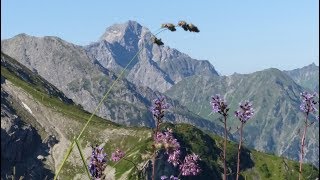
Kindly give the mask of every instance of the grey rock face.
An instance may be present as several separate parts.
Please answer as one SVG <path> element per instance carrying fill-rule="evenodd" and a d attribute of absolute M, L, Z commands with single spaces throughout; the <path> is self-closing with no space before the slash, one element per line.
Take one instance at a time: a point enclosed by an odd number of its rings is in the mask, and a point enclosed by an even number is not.
<path fill-rule="evenodd" d="M 13 55 L 14 54 L 13 58 L 18 59 L 22 62 L 25 66 L 41 75 L 50 82 L 66 89 L 66 84 L 70 83 L 73 79 L 77 78 L 78 74 L 85 74 L 93 72 L 92 66 L 89 66 L 90 62 L 86 60 L 87 58 L 85 52 L 81 48 L 55 37 L 44 37 L 42 38 L 32 37 L 25 34 L 20 34 L 11 39 L 7 41 L 2 41 L 1 46 L 2 51 L 9 55 Z"/>
<path fill-rule="evenodd" d="M 117 24 L 107 28 L 105 34 L 99 39 L 101 40 L 86 47 L 89 57 L 95 61 L 97 61 L 104 67 L 112 70 L 118 72 L 125 67 L 125 66 L 138 51 L 141 50 L 138 56 L 133 61 L 129 67 L 127 79 L 136 84 L 149 87 L 154 90 L 164 92 L 179 81 L 186 77 L 194 75 L 208 75 L 217 76 L 218 74 L 212 65 L 207 61 L 202 61 L 193 59 L 187 55 L 166 46 L 163 47 L 153 44 L 151 40 L 152 34 L 148 29 L 133 21 L 129 21 L 123 24 Z"/>

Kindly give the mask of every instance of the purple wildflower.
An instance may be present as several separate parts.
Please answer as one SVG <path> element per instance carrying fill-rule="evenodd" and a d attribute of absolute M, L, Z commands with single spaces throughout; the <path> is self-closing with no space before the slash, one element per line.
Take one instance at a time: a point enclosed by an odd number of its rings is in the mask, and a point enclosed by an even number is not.
<path fill-rule="evenodd" d="M 107 154 L 105 153 L 103 153 L 103 149 L 102 147 L 98 147 L 98 145 L 95 146 L 97 147 L 92 147 L 92 154 L 90 159 L 89 170 L 89 171 L 91 175 L 94 179 L 98 179 L 102 177 L 104 169 L 105 169 L 107 161 Z"/>
<path fill-rule="evenodd" d="M 199 156 L 193 153 L 194 154 L 190 154 L 185 157 L 183 164 L 180 165 L 180 169 L 182 173 L 183 177 L 184 176 L 196 175 L 199 174 L 201 170 L 198 164 L 197 163 L 198 159 L 199 161 Z"/>
<path fill-rule="evenodd" d="M 313 99 L 315 98 L 317 94 L 315 93 L 311 94 L 306 92 L 302 92 L 304 93 L 301 93 L 302 98 L 302 102 L 300 106 L 300 109 L 304 112 L 308 114 L 311 112 L 315 112 L 316 110 L 315 105 L 319 102 L 317 102 Z"/>
<path fill-rule="evenodd" d="M 225 100 L 218 94 L 214 95 L 216 96 L 212 96 L 212 100 L 211 103 L 213 112 L 217 112 L 223 116 L 224 118 L 223 122 L 224 126 L 224 142 L 223 155 L 224 173 L 224 178 L 222 179 L 227 179 L 227 175 L 226 158 L 226 153 L 227 135 L 227 118 L 229 109 L 227 104 Z"/>
<path fill-rule="evenodd" d="M 211 103 L 213 112 L 218 112 L 218 113 L 223 115 L 226 116 L 228 111 L 229 111 L 229 108 L 227 108 L 227 104 L 225 100 L 218 94 L 216 96 L 212 96 L 212 100 Z"/>
<path fill-rule="evenodd" d="M 304 92 L 302 93 L 301 94 L 302 98 L 302 102 L 300 106 L 300 108 L 305 114 L 306 119 L 305 120 L 305 125 L 303 133 L 301 140 L 300 159 L 299 176 L 299 180 L 301 179 L 302 173 L 303 157 L 304 159 L 305 151 L 304 151 L 306 135 L 308 126 L 312 125 L 307 122 L 309 113 L 313 113 L 313 112 L 317 111 L 315 105 L 319 103 L 314 100 L 314 99 L 317 95 L 317 93 L 309 94 L 311 93 Z M 319 118 L 318 116 L 317 118 Z"/>
<path fill-rule="evenodd" d="M 161 180 L 166 180 L 168 177 L 164 175 L 162 177 L 161 175 Z"/>
<path fill-rule="evenodd" d="M 239 118 L 239 120 L 243 123 L 245 123 L 253 116 L 254 112 L 253 108 L 252 107 L 252 103 L 248 101 L 245 101 L 242 105 L 242 103 L 239 104 L 240 110 L 235 111 L 235 116 Z"/>
<path fill-rule="evenodd" d="M 163 96 L 160 97 L 154 100 L 154 106 L 151 107 L 151 110 L 154 117 L 158 120 L 159 120 L 164 117 L 164 110 L 169 108 L 169 104 L 165 102 L 165 97 Z"/>
<path fill-rule="evenodd" d="M 165 148 L 166 152 L 167 155 L 168 153 L 168 162 L 172 163 L 175 167 L 176 166 L 179 164 L 180 150 L 180 145 L 178 141 L 173 136 L 172 131 L 171 129 L 167 129 L 167 131 L 163 132 L 158 132 L 154 139 L 156 147 L 160 148 L 163 147 Z"/>
<path fill-rule="evenodd" d="M 113 152 L 111 157 L 112 161 L 117 162 L 118 161 L 125 156 L 125 153 L 119 149 L 118 149 L 114 152 Z"/>
<path fill-rule="evenodd" d="M 167 151 L 168 156 L 169 154 L 168 161 L 168 162 L 173 164 L 173 166 L 177 166 L 180 162 L 179 161 L 180 153 L 181 153 L 179 149 L 175 149 L 173 150 Z"/>

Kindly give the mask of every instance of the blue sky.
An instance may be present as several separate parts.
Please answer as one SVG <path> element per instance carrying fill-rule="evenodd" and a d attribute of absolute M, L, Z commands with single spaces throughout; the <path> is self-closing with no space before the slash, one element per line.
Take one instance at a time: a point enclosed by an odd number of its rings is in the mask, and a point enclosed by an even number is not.
<path fill-rule="evenodd" d="M 115 23 L 122 23 L 132 19 L 153 31 L 159 28 L 160 24 L 166 22 L 177 22 L 184 19 L 197 25 L 201 32 L 197 34 L 185 32 L 181 30 L 174 33 L 165 32 L 160 35 L 165 44 L 188 54 L 193 58 L 209 60 L 221 74 L 228 75 L 235 72 L 242 73 L 248 73 L 272 67 L 278 68 L 282 70 L 288 70 L 301 67 L 314 62 L 318 65 L 319 53 L 319 0 L 313 0 L 232 0 L 218 0 L 186 1 L 179 0 L 171 1 L 167 0 L 157 1 L 146 0 L 126 1 L 122 0 L 106 1 L 101 0 L 91 1 L 79 0 L 75 1 L 57 0 L 52 1 L 30 0 L 26 1 L 18 0 L 1 0 L 1 39 L 7 39 L 21 33 L 37 36 L 57 36 L 72 43 L 80 45 L 86 45 L 97 40 L 103 33 L 107 27 Z"/>

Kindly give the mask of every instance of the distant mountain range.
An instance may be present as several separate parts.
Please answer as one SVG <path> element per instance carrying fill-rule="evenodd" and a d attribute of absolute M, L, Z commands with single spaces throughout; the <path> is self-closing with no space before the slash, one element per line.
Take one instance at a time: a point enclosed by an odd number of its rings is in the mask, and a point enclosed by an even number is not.
<path fill-rule="evenodd" d="M 312 65 L 300 69 L 282 72 L 276 69 L 270 69 L 245 75 L 237 74 L 230 76 L 219 76 L 216 70 L 208 61 L 193 59 L 187 55 L 166 46 L 157 46 L 150 41 L 152 34 L 148 29 L 133 21 L 129 21 L 123 24 L 116 24 L 108 28 L 98 41 L 86 46 L 78 46 L 67 42 L 59 38 L 46 36 L 42 38 L 21 34 L 9 39 L 1 41 L 1 51 L 10 56 L 34 72 L 38 74 L 55 86 L 76 103 L 81 105 L 87 111 L 92 112 L 110 85 L 117 77 L 119 73 L 139 50 L 142 51 L 126 72 L 126 77 L 121 79 L 112 91 L 109 97 L 96 114 L 102 117 L 125 125 L 154 126 L 151 114 L 148 109 L 151 105 L 152 99 L 161 94 L 166 94 L 173 107 L 165 118 L 169 121 L 190 123 L 200 128 L 222 135 L 222 129 L 216 115 L 212 115 L 210 104 L 210 97 L 217 93 L 224 94 L 230 104 L 232 111 L 236 110 L 238 103 L 242 100 L 248 99 L 253 101 L 256 111 L 254 118 L 246 125 L 245 132 L 246 144 L 259 150 L 297 159 L 299 150 L 299 136 L 297 132 L 302 125 L 302 114 L 299 109 L 300 98 L 299 93 L 305 90 L 314 90 L 319 89 L 318 78 L 319 67 Z M 309 129 L 307 140 L 307 149 L 306 161 L 319 165 L 319 138 L 319 128 L 317 124 Z M 228 124 L 234 128 L 238 125 L 237 120 L 230 114 L 230 120 Z"/>

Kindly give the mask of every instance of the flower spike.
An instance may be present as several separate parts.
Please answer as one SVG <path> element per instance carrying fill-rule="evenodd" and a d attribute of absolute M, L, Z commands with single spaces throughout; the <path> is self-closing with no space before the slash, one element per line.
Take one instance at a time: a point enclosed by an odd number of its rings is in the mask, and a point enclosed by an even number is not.
<path fill-rule="evenodd" d="M 179 21 L 178 24 L 178 26 L 182 27 L 185 31 L 188 31 L 188 26 L 186 22 L 184 21 Z"/>
<path fill-rule="evenodd" d="M 157 44 L 159 46 L 164 45 L 164 44 L 161 39 L 159 39 L 155 37 L 152 38 L 153 43 Z"/>
<path fill-rule="evenodd" d="M 190 32 L 198 32 L 196 33 L 200 32 L 200 31 L 197 26 L 194 25 L 190 23 L 190 24 L 187 25 L 187 27 Z"/>
<path fill-rule="evenodd" d="M 166 28 L 171 31 L 174 32 L 172 31 L 176 31 L 175 25 L 171 23 L 166 23 L 161 25 L 162 28 Z"/>
<path fill-rule="evenodd" d="M 245 103 L 241 103 L 239 104 L 240 110 L 235 111 L 235 116 L 239 118 L 239 119 L 242 123 L 246 123 L 253 115 L 254 114 L 254 110 L 252 106 L 252 103 L 248 101 L 243 102 Z"/>
<path fill-rule="evenodd" d="M 89 170 L 92 177 L 92 178 L 96 179 L 104 177 L 103 172 L 105 170 L 107 161 L 107 154 L 103 152 L 103 148 L 96 145 L 96 147 L 92 147 L 92 154 L 90 159 Z"/>

